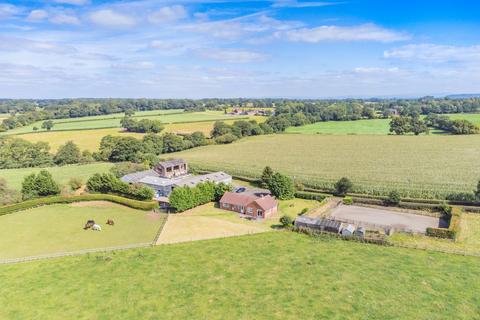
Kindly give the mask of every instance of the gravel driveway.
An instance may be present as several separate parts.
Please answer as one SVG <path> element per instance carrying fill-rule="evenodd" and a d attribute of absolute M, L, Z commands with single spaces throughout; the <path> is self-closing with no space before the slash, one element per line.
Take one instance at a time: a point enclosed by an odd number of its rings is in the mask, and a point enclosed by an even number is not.
<path fill-rule="evenodd" d="M 353 220 L 361 222 L 389 226 L 396 228 L 407 228 L 417 232 L 424 233 L 427 227 L 438 227 L 440 226 L 445 227 L 445 222 L 439 218 L 408 213 L 404 213 L 390 210 L 365 207 L 341 205 L 332 211 L 331 216 L 340 220 L 344 219 Z"/>

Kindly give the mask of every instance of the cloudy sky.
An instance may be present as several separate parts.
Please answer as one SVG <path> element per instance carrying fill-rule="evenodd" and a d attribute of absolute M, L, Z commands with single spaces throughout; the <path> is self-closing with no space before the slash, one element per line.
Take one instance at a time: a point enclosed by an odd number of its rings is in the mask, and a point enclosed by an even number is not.
<path fill-rule="evenodd" d="M 81 0 L 0 1 L 0 98 L 123 97 L 179 98 L 226 97 L 285 97 L 296 98 L 417 96 L 480 92 L 480 5 L 471 0 L 439 1 L 406 0 L 400 1 L 373 0 L 331 1 L 275 0 L 270 1 L 186 0 L 182 1 L 152 0 L 127 1 Z"/>

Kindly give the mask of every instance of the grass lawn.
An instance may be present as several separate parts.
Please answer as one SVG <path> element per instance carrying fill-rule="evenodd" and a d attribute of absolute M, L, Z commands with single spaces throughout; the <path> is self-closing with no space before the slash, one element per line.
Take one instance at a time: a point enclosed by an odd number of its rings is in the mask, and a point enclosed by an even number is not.
<path fill-rule="evenodd" d="M 129 250 L 121 252 L 64 258 L 13 265 L 0 265 L 0 319 L 268 319 L 417 319 L 476 319 L 480 313 L 480 266 L 478 258 L 443 254 L 418 250 L 379 246 L 336 240 L 316 240 L 303 235 L 287 232 L 270 232 L 255 235 L 160 246 L 153 248 Z"/>
<path fill-rule="evenodd" d="M 432 250 L 442 250 L 447 251 L 462 252 L 465 254 L 476 255 L 480 255 L 480 215 L 464 213 L 462 217 L 459 237 L 456 242 L 419 235 L 395 234 L 388 238 L 392 243 Z"/>
<path fill-rule="evenodd" d="M 98 248 L 150 242 L 154 239 L 162 219 L 155 219 L 148 213 L 108 202 L 83 202 L 85 203 L 49 205 L 0 216 L 0 259 L 15 258 L 63 252 L 75 251 L 85 249 Z M 102 226 L 102 231 L 96 232 L 89 230 L 83 230 L 83 226 L 89 219 L 93 219 Z M 109 219 L 115 220 L 115 226 L 108 226 L 104 223 Z"/>
<path fill-rule="evenodd" d="M 389 136 L 359 135 L 355 136 L 337 135 L 328 136 L 322 135 L 303 135 L 281 134 L 246 138 L 228 145 L 215 145 L 197 148 L 177 153 L 169 156 L 183 158 L 191 163 L 208 170 L 223 170 L 235 175 L 252 176 L 260 176 L 264 167 L 268 165 L 303 182 L 320 187 L 332 187 L 334 182 L 344 176 L 348 177 L 354 182 L 354 191 L 374 194 L 379 193 L 385 194 L 392 190 L 399 190 L 403 195 L 415 197 L 441 197 L 452 192 L 473 192 L 480 177 L 480 167 L 478 163 L 480 156 L 480 135 L 458 136 L 437 135 L 433 136 Z"/>
<path fill-rule="evenodd" d="M 62 185 L 67 184 L 71 177 L 76 177 L 81 178 L 84 182 L 95 173 L 107 172 L 114 164 L 108 163 L 91 163 L 93 164 L 77 165 L 72 165 L 59 167 L 37 168 L 7 169 L 0 170 L 0 177 L 5 179 L 9 188 L 20 190 L 24 177 L 32 173 L 36 173 L 43 169 L 48 170 L 56 181 Z"/>

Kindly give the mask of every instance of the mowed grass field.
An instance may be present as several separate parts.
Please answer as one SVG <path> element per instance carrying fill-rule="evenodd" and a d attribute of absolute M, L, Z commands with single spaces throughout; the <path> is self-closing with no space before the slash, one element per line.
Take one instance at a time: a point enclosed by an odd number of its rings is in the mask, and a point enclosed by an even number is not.
<path fill-rule="evenodd" d="M 95 201 L 70 204 L 49 205 L 0 216 L 0 260 L 75 251 L 88 249 L 146 243 L 152 242 L 163 220 L 146 212 L 107 202 Z M 83 230 L 84 224 L 91 218 L 102 227 L 102 231 Z M 113 219 L 116 225 L 112 226 L 106 225 L 107 219 Z"/>
<path fill-rule="evenodd" d="M 186 122 L 211 121 L 238 119 L 248 119 L 248 116 L 234 116 L 225 114 L 221 111 L 212 111 L 185 113 L 181 113 L 175 112 L 171 114 L 158 114 L 154 115 L 151 111 L 147 111 L 145 115 L 142 115 L 142 112 L 138 112 L 134 115 L 136 120 L 147 119 L 158 120 L 166 124 Z M 73 130 L 102 129 L 107 128 L 116 128 L 120 127 L 120 122 L 123 116 L 116 115 L 118 116 L 111 115 L 111 117 L 98 116 L 68 119 L 59 119 L 53 120 L 54 126 L 50 131 Z M 40 121 L 28 126 L 18 128 L 2 133 L 5 134 L 20 134 L 42 132 L 46 130 L 40 128 L 43 121 Z M 37 131 L 32 130 L 35 126 L 40 130 Z"/>
<path fill-rule="evenodd" d="M 390 134 L 389 130 L 390 126 L 389 126 L 391 119 L 374 119 L 370 120 L 342 121 L 334 121 L 320 122 L 299 127 L 291 127 L 286 130 L 287 133 L 316 134 L 339 135 L 385 135 Z M 448 114 L 446 115 L 452 119 L 466 119 L 479 126 L 480 126 L 480 113 L 472 114 L 464 114 Z M 436 130 L 431 130 L 430 134 L 438 134 L 443 132 Z"/>
<path fill-rule="evenodd" d="M 421 197 L 442 197 L 451 192 L 473 192 L 480 177 L 480 135 L 460 136 L 344 136 L 302 135 L 282 134 L 246 138 L 229 145 L 215 145 L 193 149 L 170 155 L 174 157 L 184 158 L 189 162 L 207 170 L 224 170 L 235 175 L 259 177 L 264 167 L 268 165 L 305 183 L 322 188 L 331 188 L 334 182 L 344 176 L 348 177 L 354 182 L 354 191 L 373 194 L 385 194 L 392 190 L 399 190 L 404 196 Z"/>
<path fill-rule="evenodd" d="M 32 142 L 37 142 L 44 141 L 49 142 L 52 151 L 54 152 L 62 145 L 69 141 L 73 141 L 78 145 L 81 150 L 98 151 L 101 139 L 106 135 L 121 136 L 132 136 L 138 138 L 142 138 L 144 134 L 138 133 L 126 132 L 119 128 L 109 128 L 105 129 L 80 130 L 40 132 L 18 135 L 19 138 Z M 213 128 L 215 121 L 209 121 L 205 122 L 201 122 L 179 123 L 166 124 L 163 132 L 183 133 L 181 134 L 191 133 L 198 131 L 202 132 L 208 137 Z M 260 123 L 265 121 L 267 117 L 249 117 L 252 119 Z M 225 123 L 230 124 L 237 120 L 226 120 Z"/>
<path fill-rule="evenodd" d="M 0 265 L 0 319 L 256 319 L 425 319 L 477 319 L 480 312 L 480 266 L 478 258 L 372 245 L 336 240 L 321 240 L 290 232 L 270 232 L 254 235 L 159 246 L 153 248 L 129 250 L 120 252 L 63 258 L 11 265 Z"/>
<path fill-rule="evenodd" d="M 37 173 L 41 170 L 44 169 L 48 170 L 56 181 L 62 185 L 66 185 L 72 177 L 76 177 L 81 178 L 85 183 L 93 174 L 98 173 L 106 172 L 114 165 L 111 163 L 91 163 L 93 164 L 62 166 L 60 167 L 36 168 L 6 169 L 0 170 L 0 178 L 5 179 L 9 188 L 20 190 L 24 177 L 32 173 Z"/>

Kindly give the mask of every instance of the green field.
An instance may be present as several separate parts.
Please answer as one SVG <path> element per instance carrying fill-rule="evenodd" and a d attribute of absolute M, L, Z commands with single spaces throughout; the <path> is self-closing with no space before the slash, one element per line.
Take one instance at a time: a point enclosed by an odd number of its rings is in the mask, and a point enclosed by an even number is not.
<path fill-rule="evenodd" d="M 161 219 L 154 219 L 144 211 L 137 210 L 107 202 L 97 202 L 80 203 L 43 206 L 2 216 L 0 216 L 0 260 L 75 251 L 86 249 L 100 248 L 152 242 L 161 224 Z M 83 226 L 91 218 L 102 226 L 102 231 L 83 230 Z M 105 224 L 108 218 L 115 220 L 115 226 L 109 226 Z"/>
<path fill-rule="evenodd" d="M 341 121 L 335 121 L 319 122 L 299 127 L 293 127 L 287 128 L 286 132 L 289 133 L 315 134 L 338 135 L 386 135 L 390 133 L 389 128 L 390 119 L 373 119 L 371 120 Z M 480 126 L 480 114 L 448 114 L 448 116 L 453 119 L 466 119 Z M 436 130 L 431 130 L 430 134 L 437 134 L 442 132 Z"/>
<path fill-rule="evenodd" d="M 100 173 L 108 171 L 113 165 L 110 163 L 91 163 L 93 164 L 79 165 L 74 165 L 58 167 L 52 167 L 46 168 L 53 176 L 56 181 L 62 185 L 67 184 L 71 177 L 76 177 L 81 178 L 84 182 L 95 173 Z M 24 177 L 32 173 L 37 173 L 43 168 L 23 168 L 21 169 L 4 169 L 0 170 L 0 177 L 6 180 L 9 188 L 20 190 Z"/>
<path fill-rule="evenodd" d="M 209 170 L 224 170 L 232 174 L 258 177 L 266 165 L 270 166 L 308 184 L 323 188 L 331 188 L 334 182 L 343 176 L 349 177 L 355 185 L 353 191 L 372 194 L 384 194 L 392 190 L 399 190 L 404 196 L 421 197 L 442 197 L 451 192 L 473 192 L 480 177 L 480 135 L 460 136 L 437 135 L 433 136 L 349 136 L 299 135 L 286 134 L 262 136 L 246 138 L 229 145 L 216 145 L 187 150 L 170 156 L 183 158 L 193 164 Z"/>
<path fill-rule="evenodd" d="M 7 319 L 253 319 L 476 319 L 480 313 L 480 266 L 478 258 L 427 252 L 419 250 L 392 248 L 335 240 L 316 240 L 300 234 L 282 232 L 272 232 L 255 235 L 160 246 L 153 248 L 57 259 L 12 265 L 0 265 L 0 318 Z"/>
<path fill-rule="evenodd" d="M 173 123 L 189 122 L 208 121 L 224 120 L 245 118 L 246 117 L 227 115 L 220 111 L 213 111 L 186 113 L 181 113 L 153 115 L 151 111 L 147 111 L 145 115 L 138 111 L 135 116 L 137 120 L 146 119 L 159 120 L 166 124 Z M 67 119 L 61 119 L 53 120 L 54 126 L 50 131 L 73 130 L 83 130 L 92 129 L 113 128 L 120 127 L 120 122 L 122 118 L 122 117 L 111 115 L 110 118 L 102 116 Z M 41 128 L 42 121 L 30 125 L 7 131 L 2 134 L 17 134 L 34 133 L 33 127 Z M 42 129 L 36 132 L 42 132 L 46 131 Z"/>

